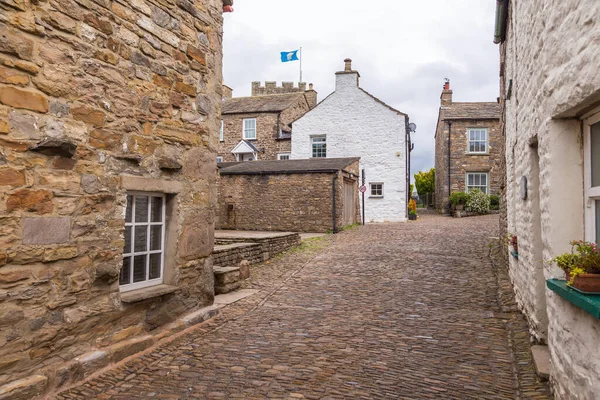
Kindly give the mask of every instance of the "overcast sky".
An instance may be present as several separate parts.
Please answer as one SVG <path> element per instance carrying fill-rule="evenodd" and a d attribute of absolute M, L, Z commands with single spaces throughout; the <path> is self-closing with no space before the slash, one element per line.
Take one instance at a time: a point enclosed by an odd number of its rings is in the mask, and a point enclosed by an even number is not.
<path fill-rule="evenodd" d="M 224 38 L 224 82 L 234 89 L 234 96 L 250 96 L 251 81 L 299 81 L 299 62 L 280 63 L 280 52 L 303 48 L 302 68 L 305 82 L 314 83 L 320 101 L 334 90 L 336 71 L 343 70 L 343 60 L 348 57 L 353 59 L 353 68 L 361 73 L 360 86 L 393 107 L 407 114 L 418 127 L 414 140 L 416 146 L 412 156 L 414 172 L 434 167 L 434 136 L 442 87 L 445 77 L 450 78 L 455 101 L 495 101 L 499 91 L 499 49 L 493 42 L 495 0 L 384 0 L 369 2 L 354 0 L 337 1 L 317 0 L 234 0 L 235 13 L 225 15 Z"/>

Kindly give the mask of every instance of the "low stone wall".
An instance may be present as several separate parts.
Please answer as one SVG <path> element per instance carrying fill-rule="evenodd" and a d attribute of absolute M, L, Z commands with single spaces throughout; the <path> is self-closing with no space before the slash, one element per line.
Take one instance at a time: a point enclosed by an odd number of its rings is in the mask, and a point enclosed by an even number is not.
<path fill-rule="evenodd" d="M 216 245 L 229 245 L 237 243 L 242 243 L 246 244 L 251 243 L 259 244 L 261 247 L 262 261 L 265 261 L 289 249 L 301 245 L 301 236 L 297 233 L 288 233 L 270 237 L 247 238 L 249 237 L 239 238 L 216 238 Z"/>
<path fill-rule="evenodd" d="M 237 266 L 241 261 L 246 260 L 251 264 L 256 264 L 264 261 L 263 246 L 258 243 L 235 243 L 231 244 L 215 246 L 213 253 L 214 267 Z"/>

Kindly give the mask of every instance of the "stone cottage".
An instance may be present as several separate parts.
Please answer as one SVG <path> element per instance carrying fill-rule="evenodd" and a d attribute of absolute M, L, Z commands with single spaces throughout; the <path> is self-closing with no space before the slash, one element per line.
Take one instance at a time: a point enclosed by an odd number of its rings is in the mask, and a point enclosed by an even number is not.
<path fill-rule="evenodd" d="M 306 83 L 300 83 L 295 88 L 292 82 L 283 82 L 282 86 L 278 87 L 275 82 L 266 82 L 265 86 L 261 86 L 259 82 L 252 82 L 252 96 L 246 97 L 232 98 L 232 89 L 226 88 L 224 98 L 221 127 L 219 140 L 217 162 L 224 162 L 266 160 L 285 160 L 290 158 L 291 146 L 291 122 L 297 119 L 315 106 L 317 102 L 317 94 L 311 83 L 306 91 Z"/>
<path fill-rule="evenodd" d="M 570 251 L 570 241 L 583 239 L 600 244 L 600 182 L 598 178 L 600 153 L 600 44 L 600 3 L 595 0 L 554 2 L 542 0 L 523 2 L 498 0 L 495 41 L 500 44 L 501 61 L 500 70 L 501 79 L 502 129 L 506 137 L 506 180 L 507 226 L 503 228 L 518 237 L 518 258 L 509 255 L 509 269 L 517 300 L 529 323 L 531 334 L 535 342 L 548 345 L 550 360 L 550 377 L 556 399 L 597 400 L 600 393 L 600 309 L 596 296 L 582 294 L 564 287 L 564 271 L 546 261 L 559 254 Z"/>
<path fill-rule="evenodd" d="M 344 70 L 336 73 L 336 84 L 335 91 L 313 109 L 294 122 L 294 133 L 292 137 L 292 159 L 356 157 L 360 157 L 360 169 L 365 171 L 367 189 L 365 205 L 365 222 L 407 221 L 409 140 L 408 116 L 389 106 L 366 91 L 359 86 L 360 73 L 352 69 L 352 60 L 346 58 Z"/>
<path fill-rule="evenodd" d="M 150 346 L 154 339 L 147 335 L 184 313 L 211 304 L 214 297 L 212 263 L 216 171 L 215 162 L 222 97 L 222 2 L 205 0 L 158 1 L 35 1 L 1 0 L 0 13 L 0 398 L 27 398 L 81 378 L 91 371 Z"/>
<path fill-rule="evenodd" d="M 472 189 L 478 188 L 485 193 L 499 195 L 503 175 L 500 170 L 500 166 L 503 155 L 502 137 L 499 130 L 500 106 L 497 102 L 453 102 L 453 92 L 450 87 L 450 82 L 445 82 L 441 96 L 441 100 L 435 137 L 435 205 L 438 210 L 448 211 L 449 205 L 449 195 L 453 192 L 467 192 Z"/>
<path fill-rule="evenodd" d="M 218 229 L 307 232 L 336 232 L 342 227 L 354 224 L 360 221 L 358 195 L 359 158 L 320 158 L 307 160 L 263 161 L 248 163 L 221 163 L 219 169 L 217 219 L 216 225 Z"/>

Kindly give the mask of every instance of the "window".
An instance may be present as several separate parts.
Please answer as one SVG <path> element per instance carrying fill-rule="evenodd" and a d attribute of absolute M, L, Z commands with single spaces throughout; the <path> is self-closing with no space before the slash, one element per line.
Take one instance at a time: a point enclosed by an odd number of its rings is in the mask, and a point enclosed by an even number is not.
<path fill-rule="evenodd" d="M 327 146 L 326 143 L 326 138 L 325 136 L 322 136 L 318 137 L 312 137 L 311 139 L 312 153 L 312 157 L 315 158 L 326 158 L 327 151 L 326 153 Z"/>
<path fill-rule="evenodd" d="M 243 139 L 248 140 L 254 140 L 257 138 L 256 125 L 256 119 L 244 119 L 243 122 Z"/>
<path fill-rule="evenodd" d="M 370 183 L 370 197 L 383 197 L 383 183 Z"/>
<path fill-rule="evenodd" d="M 467 183 L 467 193 L 474 189 L 480 189 L 483 193 L 488 194 L 488 173 L 467 173 L 467 179 L 466 177 Z"/>
<path fill-rule="evenodd" d="M 468 128 L 468 153 L 483 154 L 488 153 L 488 130 L 485 128 Z"/>
<path fill-rule="evenodd" d="M 219 141 L 222 142 L 224 141 L 224 122 L 222 119 L 220 123 L 220 128 Z"/>
<path fill-rule="evenodd" d="M 278 156 L 278 160 L 289 160 L 290 158 L 290 153 L 279 153 Z"/>
<path fill-rule="evenodd" d="M 593 242 L 600 243 L 600 110 L 596 110 L 597 113 L 584 121 L 584 170 L 585 184 L 584 191 L 586 208 L 585 209 L 585 228 L 586 240 Z"/>
<path fill-rule="evenodd" d="M 128 193 L 125 220 L 125 241 L 123 255 L 123 261 L 120 276 L 121 291 L 128 291 L 163 283 L 164 248 L 165 222 L 165 195 L 160 193 L 143 193 Z"/>
<path fill-rule="evenodd" d="M 216 157 L 217 163 L 222 163 L 223 161 L 223 157 L 219 156 L 217 158 Z"/>

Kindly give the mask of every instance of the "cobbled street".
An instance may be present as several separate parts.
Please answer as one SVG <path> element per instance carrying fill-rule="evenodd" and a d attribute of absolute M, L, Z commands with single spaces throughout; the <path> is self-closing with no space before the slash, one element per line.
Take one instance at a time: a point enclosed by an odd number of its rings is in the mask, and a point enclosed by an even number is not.
<path fill-rule="evenodd" d="M 247 287 L 262 289 L 258 294 L 222 309 L 220 315 L 169 343 L 156 348 L 53 398 L 66 399 L 159 399 L 218 398 L 369 399 L 507 399 L 526 398 L 549 399 L 546 386 L 537 382 L 526 350 L 528 339 L 526 325 L 516 312 L 506 313 L 501 306 L 497 274 L 488 256 L 491 237 L 498 236 L 498 216 L 490 216 L 457 219 L 425 214 L 421 220 L 405 224 L 376 224 L 352 229 L 335 236 L 315 241 L 265 264 L 253 267 Z"/>

